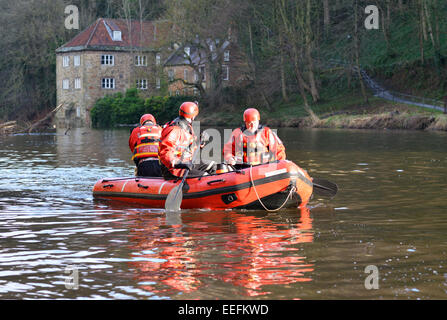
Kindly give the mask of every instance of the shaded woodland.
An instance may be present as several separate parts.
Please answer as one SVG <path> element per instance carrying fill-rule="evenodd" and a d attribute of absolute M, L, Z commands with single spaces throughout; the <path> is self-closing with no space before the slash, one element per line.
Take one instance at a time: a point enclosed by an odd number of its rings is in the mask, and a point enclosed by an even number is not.
<path fill-rule="evenodd" d="M 0 63 L 0 123 L 10 120 L 29 121 L 41 118 L 56 106 L 55 50 L 100 17 L 149 20 L 166 19 L 175 23 L 178 27 L 169 42 L 182 44 L 194 41 L 204 48 L 211 73 L 212 89 L 203 94 L 202 99 L 211 109 L 226 103 L 260 105 L 272 111 L 278 103 L 298 102 L 311 117 L 316 117 L 313 110 L 321 101 L 330 98 L 331 93 L 356 90 L 367 101 L 367 91 L 360 72 L 360 67 L 394 87 L 409 93 L 421 93 L 438 99 L 445 94 L 447 82 L 445 60 L 447 53 L 447 4 L 445 0 L 281 0 L 246 1 L 226 0 L 71 0 L 0 0 L 0 24 L 2 28 Z M 250 84 L 243 89 L 222 87 L 219 65 L 213 57 L 219 50 L 212 51 L 208 41 L 212 38 L 216 49 L 229 37 L 236 37 L 249 67 Z M 67 30 L 64 26 L 66 15 L 63 10 L 71 3 L 79 8 L 80 30 Z M 374 18 L 364 10 L 369 4 L 378 8 L 377 29 L 368 29 L 364 23 Z"/>

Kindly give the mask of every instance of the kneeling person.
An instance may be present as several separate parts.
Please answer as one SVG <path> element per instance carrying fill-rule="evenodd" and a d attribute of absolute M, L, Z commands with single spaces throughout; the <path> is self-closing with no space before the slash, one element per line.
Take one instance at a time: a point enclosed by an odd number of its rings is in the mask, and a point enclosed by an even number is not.
<path fill-rule="evenodd" d="M 192 122 L 199 112 L 198 104 L 191 102 L 184 102 L 179 109 L 179 117 L 175 119 L 166 125 L 162 132 L 159 150 L 159 157 L 161 166 L 162 174 L 165 179 L 173 179 L 181 177 L 185 174 L 185 169 L 189 169 L 188 177 L 197 177 L 202 176 L 215 170 L 213 166 L 205 164 L 193 164 L 193 155 L 198 147 L 197 139 L 192 126 Z"/>
<path fill-rule="evenodd" d="M 140 126 L 133 130 L 129 139 L 129 147 L 133 154 L 132 161 L 133 159 L 137 167 L 136 175 L 141 176 L 162 177 L 160 166 L 158 159 L 158 150 L 162 128 L 156 124 L 155 118 L 150 114 L 144 114 L 140 120 Z"/>
<path fill-rule="evenodd" d="M 285 148 L 282 142 L 279 138 L 269 127 L 260 125 L 260 115 L 258 109 L 250 108 L 244 111 L 243 119 L 246 125 L 234 130 L 229 140 L 224 146 L 223 154 L 225 162 L 231 165 L 256 165 L 273 161 L 286 159 Z"/>

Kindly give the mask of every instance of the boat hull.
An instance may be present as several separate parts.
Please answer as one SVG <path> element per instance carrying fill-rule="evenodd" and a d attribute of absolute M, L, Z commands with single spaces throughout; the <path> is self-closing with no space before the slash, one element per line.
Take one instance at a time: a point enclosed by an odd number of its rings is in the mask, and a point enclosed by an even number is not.
<path fill-rule="evenodd" d="M 280 207 L 297 207 L 308 202 L 312 194 L 313 189 L 312 180 L 305 170 L 301 169 L 291 161 L 284 160 L 273 163 L 266 164 L 231 172 L 195 178 L 187 178 L 183 187 L 183 197 L 181 205 L 182 209 L 204 208 L 209 209 L 231 209 L 235 208 L 254 209 L 263 209 L 274 210 Z M 142 177 L 131 177 L 127 178 L 101 179 L 93 187 L 93 195 L 95 199 L 102 199 L 124 201 L 124 202 L 141 204 L 151 208 L 164 208 L 166 199 L 170 191 L 180 184 L 180 180 L 166 180 L 162 178 Z"/>

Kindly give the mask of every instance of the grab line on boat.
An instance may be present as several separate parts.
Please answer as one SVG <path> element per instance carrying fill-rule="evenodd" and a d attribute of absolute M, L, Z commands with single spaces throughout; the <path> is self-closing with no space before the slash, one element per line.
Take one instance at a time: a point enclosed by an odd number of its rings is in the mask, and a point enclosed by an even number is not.
<path fill-rule="evenodd" d="M 160 187 L 159 190 L 158 194 L 160 194 L 163 187 L 167 182 L 166 180 Z"/>
<path fill-rule="evenodd" d="M 121 192 L 123 192 L 125 187 L 128 182 L 127 180 L 123 185 L 123 186 L 121 190 Z"/>

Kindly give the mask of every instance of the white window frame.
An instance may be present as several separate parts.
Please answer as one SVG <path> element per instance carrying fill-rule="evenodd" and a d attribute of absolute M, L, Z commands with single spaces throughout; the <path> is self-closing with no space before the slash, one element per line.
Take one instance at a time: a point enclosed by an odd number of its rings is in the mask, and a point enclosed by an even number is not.
<path fill-rule="evenodd" d="M 186 81 L 188 81 L 189 70 L 186 68 L 185 67 L 183 74 L 185 82 Z"/>
<path fill-rule="evenodd" d="M 175 93 L 176 96 L 180 96 L 180 90 L 177 89 Z"/>
<path fill-rule="evenodd" d="M 156 55 L 156 65 L 160 65 L 161 63 L 161 55 L 162 54 L 158 53 Z"/>
<path fill-rule="evenodd" d="M 229 62 L 230 60 L 230 52 L 231 51 L 228 50 L 224 51 L 224 60 L 225 62 Z"/>
<path fill-rule="evenodd" d="M 79 78 L 75 78 L 74 85 L 75 89 L 81 89 L 81 79 Z"/>
<path fill-rule="evenodd" d="M 147 90 L 148 88 L 148 80 L 146 79 L 137 79 L 136 81 L 136 85 L 137 89 L 143 90 Z"/>
<path fill-rule="evenodd" d="M 113 37 L 113 41 L 122 41 L 122 32 L 120 31 L 113 31 L 112 35 Z"/>
<path fill-rule="evenodd" d="M 101 55 L 101 65 L 105 65 L 114 66 L 114 55 Z"/>
<path fill-rule="evenodd" d="M 76 108 L 76 117 L 80 118 L 81 116 L 81 108 L 82 107 L 78 106 Z"/>
<path fill-rule="evenodd" d="M 76 67 L 81 65 L 81 59 L 80 55 L 76 55 L 75 57 L 74 55 L 74 66 Z"/>
<path fill-rule="evenodd" d="M 69 67 L 70 65 L 70 56 L 63 56 L 63 67 Z"/>
<path fill-rule="evenodd" d="M 113 78 L 102 78 L 101 83 L 101 85 L 102 89 L 111 90 L 111 89 L 115 89 L 115 79 Z"/>
<path fill-rule="evenodd" d="M 185 47 L 184 50 L 184 52 L 187 57 L 190 56 L 190 47 Z"/>
<path fill-rule="evenodd" d="M 168 77 L 169 81 L 173 81 L 174 80 L 175 72 L 173 69 L 169 69 L 168 72 Z"/>
<path fill-rule="evenodd" d="M 161 87 L 161 79 L 157 77 L 156 80 L 156 89 L 160 89 Z"/>
<path fill-rule="evenodd" d="M 204 66 L 199 66 L 199 71 L 203 76 L 202 82 L 203 80 L 203 82 L 206 81 L 206 67 Z"/>
<path fill-rule="evenodd" d="M 62 89 L 67 90 L 71 89 L 70 88 L 70 80 L 68 79 L 63 79 L 62 84 Z"/>
<path fill-rule="evenodd" d="M 222 76 L 224 81 L 229 81 L 229 66 L 227 65 L 222 65 Z"/>
<path fill-rule="evenodd" d="M 135 56 L 135 65 L 138 66 L 147 66 L 147 56 L 145 55 L 141 55 L 143 56 L 137 55 L 139 56 Z"/>

